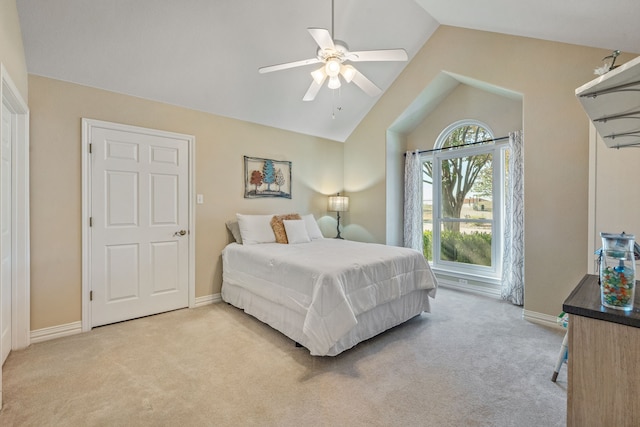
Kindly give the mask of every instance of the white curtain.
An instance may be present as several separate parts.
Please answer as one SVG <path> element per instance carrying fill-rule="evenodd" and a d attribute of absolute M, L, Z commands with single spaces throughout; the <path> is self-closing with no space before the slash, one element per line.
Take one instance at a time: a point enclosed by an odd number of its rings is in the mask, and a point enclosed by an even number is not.
<path fill-rule="evenodd" d="M 422 193 L 422 168 L 419 151 L 405 153 L 405 171 L 404 194 L 404 246 L 410 248 L 423 252 Z"/>
<path fill-rule="evenodd" d="M 503 275 L 501 293 L 501 298 L 517 305 L 524 305 L 524 175 L 523 152 L 523 131 L 509 133 L 509 145 L 510 149 L 508 171 L 508 184 L 505 196 L 506 207 L 505 212 L 503 267 Z"/>

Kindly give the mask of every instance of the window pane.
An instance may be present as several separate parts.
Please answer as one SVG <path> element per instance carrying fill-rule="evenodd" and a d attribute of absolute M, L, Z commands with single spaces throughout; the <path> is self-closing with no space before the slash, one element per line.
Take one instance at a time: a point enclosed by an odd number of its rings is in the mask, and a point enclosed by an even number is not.
<path fill-rule="evenodd" d="M 441 160 L 441 181 L 440 185 L 441 193 L 440 260 L 445 261 L 492 267 L 492 261 L 493 193 L 493 182 L 492 153 L 476 155 L 463 156 Z"/>
<path fill-rule="evenodd" d="M 433 229 L 433 211 L 432 170 L 432 162 L 431 159 L 423 162 L 423 212 L 423 250 L 425 258 L 431 262 L 433 259 L 432 255 Z"/>
<path fill-rule="evenodd" d="M 454 147 L 469 144 L 477 144 L 491 139 L 492 135 L 487 130 L 480 126 L 472 124 L 466 124 L 455 128 L 448 134 L 442 143 L 441 148 Z"/>
<path fill-rule="evenodd" d="M 441 160 L 441 216 L 444 220 L 448 218 L 485 219 L 492 219 L 493 208 L 492 204 L 493 192 L 492 177 L 493 172 L 492 165 L 492 154 L 485 154 Z"/>
<path fill-rule="evenodd" d="M 440 240 L 440 257 L 442 261 L 446 261 L 485 266 L 492 266 L 492 234 L 491 223 L 478 223 L 463 221 L 455 222 L 456 226 L 450 221 L 442 221 Z"/>

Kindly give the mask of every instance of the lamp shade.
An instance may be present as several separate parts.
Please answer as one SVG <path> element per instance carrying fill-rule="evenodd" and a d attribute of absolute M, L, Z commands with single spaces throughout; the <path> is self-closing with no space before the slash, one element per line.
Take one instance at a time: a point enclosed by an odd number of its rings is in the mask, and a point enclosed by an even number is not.
<path fill-rule="evenodd" d="M 354 77 L 356 73 L 356 69 L 352 66 L 351 65 L 341 66 L 341 73 L 347 83 L 350 83 Z"/>
<path fill-rule="evenodd" d="M 344 212 L 348 211 L 349 207 L 349 197 L 345 196 L 335 195 L 337 196 L 330 196 L 328 200 L 328 210 L 334 212 Z"/>
<path fill-rule="evenodd" d="M 341 84 L 340 80 L 338 76 L 333 76 L 329 78 L 329 81 L 327 87 L 331 89 L 336 89 L 340 88 Z"/>
<path fill-rule="evenodd" d="M 325 81 L 326 75 L 323 67 L 310 73 L 316 83 L 320 85 Z"/>

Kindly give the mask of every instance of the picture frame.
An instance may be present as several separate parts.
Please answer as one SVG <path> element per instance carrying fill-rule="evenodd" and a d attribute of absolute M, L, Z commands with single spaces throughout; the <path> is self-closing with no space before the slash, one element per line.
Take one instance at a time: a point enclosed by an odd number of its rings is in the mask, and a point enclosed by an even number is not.
<path fill-rule="evenodd" d="M 292 166 L 291 161 L 282 161 L 263 158 L 244 156 L 244 198 L 257 198 L 274 197 L 292 199 L 292 194 L 291 188 Z"/>

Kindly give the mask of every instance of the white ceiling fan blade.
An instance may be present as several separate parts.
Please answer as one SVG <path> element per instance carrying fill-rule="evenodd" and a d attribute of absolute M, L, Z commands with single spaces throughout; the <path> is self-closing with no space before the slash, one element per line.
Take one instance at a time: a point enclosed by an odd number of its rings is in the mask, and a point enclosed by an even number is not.
<path fill-rule="evenodd" d="M 408 57 L 407 52 L 403 49 L 388 49 L 386 50 L 375 50 L 351 52 L 348 55 L 346 59 L 354 62 L 375 61 L 407 61 Z"/>
<path fill-rule="evenodd" d="M 356 70 L 353 76 L 352 81 L 354 83 L 370 96 L 374 97 L 380 95 L 383 91 L 379 88 L 372 82 L 361 73 Z"/>
<path fill-rule="evenodd" d="M 309 59 L 280 64 L 273 65 L 269 66 L 261 67 L 258 69 L 259 73 L 267 73 L 275 71 L 283 70 L 291 68 L 298 67 L 311 64 L 315 64 L 321 62 L 317 57 Z"/>
<path fill-rule="evenodd" d="M 326 74 L 320 83 L 315 80 L 312 80 L 312 82 L 309 88 L 303 98 L 303 101 L 313 101 L 321 88 L 326 78 Z"/>
<path fill-rule="evenodd" d="M 320 28 L 307 28 L 310 34 L 316 42 L 321 49 L 330 49 L 335 50 L 335 46 L 331 36 L 328 30 Z"/>

